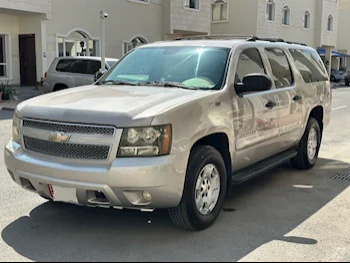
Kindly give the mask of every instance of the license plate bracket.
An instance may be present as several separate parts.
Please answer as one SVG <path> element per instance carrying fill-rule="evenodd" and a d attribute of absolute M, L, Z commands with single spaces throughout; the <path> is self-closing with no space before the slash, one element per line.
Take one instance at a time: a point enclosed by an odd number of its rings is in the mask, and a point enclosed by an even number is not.
<path fill-rule="evenodd" d="M 77 204 L 78 202 L 77 193 L 77 189 L 73 188 L 58 186 L 53 185 L 49 185 L 49 188 L 54 201 L 59 202 L 70 203 Z"/>

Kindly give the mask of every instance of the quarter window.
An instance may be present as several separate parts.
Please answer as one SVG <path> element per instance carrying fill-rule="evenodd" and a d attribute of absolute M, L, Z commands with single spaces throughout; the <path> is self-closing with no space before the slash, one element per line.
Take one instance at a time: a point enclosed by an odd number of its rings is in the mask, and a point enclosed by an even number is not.
<path fill-rule="evenodd" d="M 101 68 L 101 62 L 99 61 L 90 61 L 90 65 L 89 74 L 92 75 L 93 75 L 98 72 Z"/>
<path fill-rule="evenodd" d="M 244 77 L 250 74 L 258 74 L 256 73 L 264 74 L 266 73 L 261 56 L 258 50 L 254 48 L 250 48 L 252 49 L 247 49 L 242 52 L 239 59 L 237 67 L 236 74 L 235 83 L 240 83 L 242 82 Z"/>
<path fill-rule="evenodd" d="M 288 87 L 292 86 L 294 80 L 293 77 L 291 68 L 287 58 L 283 50 L 275 48 L 268 48 L 266 49 L 265 50 L 270 64 L 272 69 L 273 79 L 277 88 L 281 88 Z"/>
<path fill-rule="evenodd" d="M 303 78 L 306 83 L 315 83 L 324 81 L 328 81 L 328 74 L 322 61 L 316 51 L 300 50 L 295 49 L 291 49 L 290 52 L 295 62 L 297 68 L 301 74 Z"/>
<path fill-rule="evenodd" d="M 61 72 L 72 73 L 72 68 L 74 64 L 74 60 L 66 60 L 64 59 L 59 61 L 56 67 L 56 71 Z"/>

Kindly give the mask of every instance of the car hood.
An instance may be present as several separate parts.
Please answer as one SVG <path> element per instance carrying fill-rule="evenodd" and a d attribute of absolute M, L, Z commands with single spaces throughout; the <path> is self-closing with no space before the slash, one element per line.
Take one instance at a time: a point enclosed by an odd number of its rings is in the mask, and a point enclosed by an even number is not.
<path fill-rule="evenodd" d="M 163 113 L 166 111 L 189 101 L 192 101 L 212 94 L 212 91 L 193 90 L 189 90 L 177 88 L 172 88 L 141 86 L 111 86 L 107 85 L 99 86 L 98 85 L 75 88 L 40 96 L 29 100 L 19 104 L 16 111 L 19 117 L 65 122 L 94 124 L 111 125 L 119 127 L 140 126 L 146 126 L 150 125 L 154 117 Z"/>

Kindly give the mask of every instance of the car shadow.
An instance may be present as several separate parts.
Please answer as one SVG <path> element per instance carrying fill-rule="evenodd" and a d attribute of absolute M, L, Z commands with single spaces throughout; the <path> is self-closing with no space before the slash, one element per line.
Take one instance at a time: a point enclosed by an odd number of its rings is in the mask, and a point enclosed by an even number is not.
<path fill-rule="evenodd" d="M 38 261 L 189 261 L 237 261 L 264 244 L 276 240 L 311 246 L 319 243 L 315 239 L 286 235 L 330 202 L 348 187 L 350 182 L 332 180 L 332 175 L 341 171 L 350 171 L 350 164 L 334 160 L 320 159 L 316 167 L 308 171 L 296 171 L 288 163 L 256 179 L 244 184 L 233 188 L 233 195 L 227 199 L 224 210 L 214 225 L 205 231 L 197 232 L 185 231 L 174 226 L 169 219 L 166 211 L 158 211 L 151 213 L 88 208 L 62 204 L 45 203 L 32 210 L 29 216 L 24 216 L 9 224 L 1 233 L 2 239 L 19 254 L 31 260 Z"/>

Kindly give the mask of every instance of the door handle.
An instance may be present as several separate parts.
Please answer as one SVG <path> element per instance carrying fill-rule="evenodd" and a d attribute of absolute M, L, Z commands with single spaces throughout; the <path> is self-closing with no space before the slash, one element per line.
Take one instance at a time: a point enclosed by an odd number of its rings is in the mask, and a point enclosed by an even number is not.
<path fill-rule="evenodd" d="M 277 103 L 272 101 L 269 101 L 266 105 L 267 108 L 272 109 L 277 106 Z"/>
<path fill-rule="evenodd" d="M 293 100 L 296 102 L 300 101 L 302 98 L 301 96 L 297 95 L 295 96 L 294 96 Z"/>

